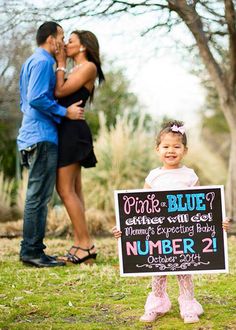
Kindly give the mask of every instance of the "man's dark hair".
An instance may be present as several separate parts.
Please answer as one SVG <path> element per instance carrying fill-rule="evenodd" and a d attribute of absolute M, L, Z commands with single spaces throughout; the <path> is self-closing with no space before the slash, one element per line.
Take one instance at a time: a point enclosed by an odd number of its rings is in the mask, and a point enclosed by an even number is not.
<path fill-rule="evenodd" d="M 39 46 L 45 43 L 47 38 L 51 35 L 55 37 L 56 37 L 57 33 L 57 27 L 62 27 L 57 23 L 52 21 L 48 21 L 48 22 L 43 23 L 38 29 L 36 36 L 36 41 L 38 46 Z"/>

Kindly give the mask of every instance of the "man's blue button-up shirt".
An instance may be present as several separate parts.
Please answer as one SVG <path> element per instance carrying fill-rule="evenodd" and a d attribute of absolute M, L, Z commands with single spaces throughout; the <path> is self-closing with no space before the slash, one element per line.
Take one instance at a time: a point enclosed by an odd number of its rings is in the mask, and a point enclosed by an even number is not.
<path fill-rule="evenodd" d="M 57 128 L 57 124 L 66 113 L 66 109 L 58 104 L 54 98 L 54 91 L 56 79 L 53 67 L 55 61 L 52 55 L 42 48 L 37 48 L 35 52 L 25 62 L 22 67 L 20 77 L 20 105 L 23 116 L 22 124 L 17 138 L 17 142 L 19 150 L 24 149 L 36 143 L 46 141 L 58 144 Z"/>

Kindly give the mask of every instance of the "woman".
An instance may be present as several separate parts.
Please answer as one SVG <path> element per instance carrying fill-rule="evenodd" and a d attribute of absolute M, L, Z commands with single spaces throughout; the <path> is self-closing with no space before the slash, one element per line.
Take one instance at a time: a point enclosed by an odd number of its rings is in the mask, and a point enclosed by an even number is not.
<path fill-rule="evenodd" d="M 88 125 L 85 120 L 72 121 L 65 118 L 59 126 L 59 149 L 58 162 L 57 185 L 57 190 L 66 208 L 72 223 L 74 231 L 74 243 L 63 260 L 77 264 L 84 262 L 90 262 L 97 257 L 96 250 L 88 231 L 85 216 L 85 210 L 81 179 L 81 167 L 87 168 L 96 166 L 97 161 L 93 149 L 92 136 Z M 76 101 L 81 101 L 80 107 L 84 107 L 87 100 L 92 101 L 95 81 L 97 77 L 100 83 L 104 80 L 104 76 L 101 67 L 99 52 L 99 45 L 96 37 L 92 32 L 86 31 L 73 31 L 70 36 L 69 41 L 64 50 L 60 49 L 57 55 L 57 61 L 58 67 L 56 71 L 57 78 L 55 94 L 60 104 L 66 107 Z M 74 67 L 70 72 L 66 80 L 64 76 L 66 71 L 66 56 L 73 59 Z"/>

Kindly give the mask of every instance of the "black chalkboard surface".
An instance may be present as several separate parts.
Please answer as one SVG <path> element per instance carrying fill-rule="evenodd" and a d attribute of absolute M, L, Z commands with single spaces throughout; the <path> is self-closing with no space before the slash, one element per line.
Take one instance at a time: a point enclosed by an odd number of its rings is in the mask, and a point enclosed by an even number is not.
<path fill-rule="evenodd" d="M 227 237 L 222 228 L 222 222 L 225 217 L 224 192 L 223 186 L 200 186 L 181 190 L 162 191 L 150 190 L 115 190 L 115 197 L 116 219 L 117 226 L 122 232 L 122 236 L 119 240 L 119 249 L 120 271 L 122 276 L 178 274 L 205 273 L 219 273 L 228 272 Z"/>

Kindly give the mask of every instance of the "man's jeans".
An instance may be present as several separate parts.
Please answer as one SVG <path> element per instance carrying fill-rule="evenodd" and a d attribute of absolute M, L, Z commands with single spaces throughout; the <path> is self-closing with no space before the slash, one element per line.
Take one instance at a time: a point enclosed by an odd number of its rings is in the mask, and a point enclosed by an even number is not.
<path fill-rule="evenodd" d="M 23 259 L 37 258 L 44 254 L 43 250 L 47 247 L 43 243 L 45 232 L 47 213 L 47 205 L 51 198 L 55 184 L 57 164 L 57 155 L 58 157 L 57 145 L 49 142 L 40 142 L 34 150 L 28 153 L 29 175 L 24 214 L 23 233 L 23 238 L 21 245 L 20 257 Z"/>

